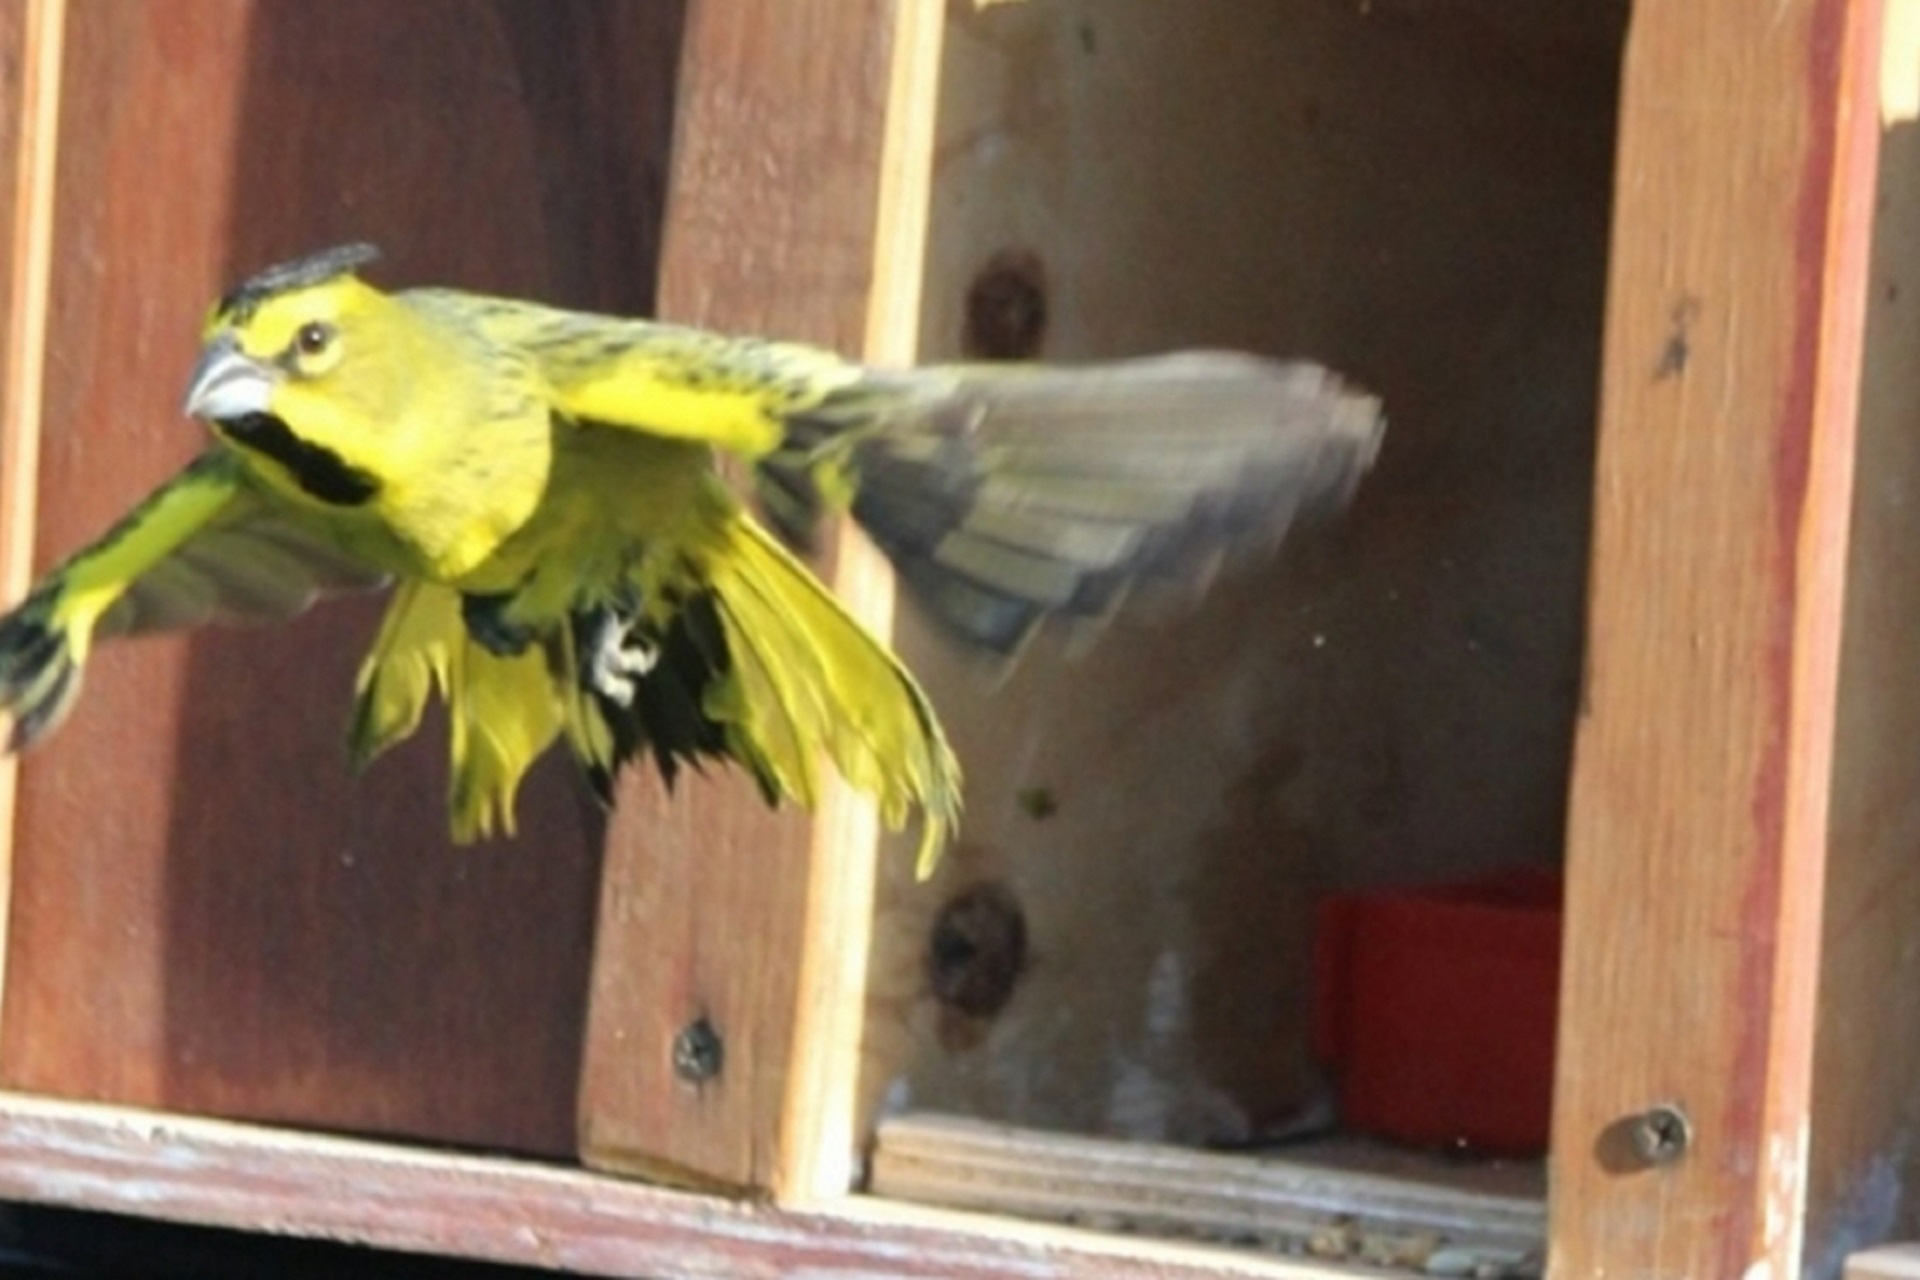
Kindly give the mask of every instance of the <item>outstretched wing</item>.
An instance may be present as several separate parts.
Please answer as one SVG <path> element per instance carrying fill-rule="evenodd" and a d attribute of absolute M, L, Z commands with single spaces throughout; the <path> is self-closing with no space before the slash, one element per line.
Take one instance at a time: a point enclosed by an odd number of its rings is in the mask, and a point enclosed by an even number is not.
<path fill-rule="evenodd" d="M 820 509 L 851 509 L 923 603 L 959 636 L 996 652 L 1013 653 L 1049 615 L 1102 620 L 1144 584 L 1204 582 L 1223 555 L 1277 544 L 1298 515 L 1343 504 L 1375 457 L 1384 428 L 1378 401 L 1316 364 L 1221 352 L 1194 352 L 1075 366 L 979 365 L 891 371 L 864 368 L 820 349 L 470 296 L 416 291 L 404 296 L 478 328 L 492 347 L 531 359 L 559 412 L 578 421 L 710 445 L 755 461 L 765 508 L 788 539 L 802 542 Z"/>
<path fill-rule="evenodd" d="M 876 373 L 793 421 L 786 446 L 764 465 L 771 513 L 792 533 L 820 506 L 846 503 L 930 612 L 965 639 L 1000 654 L 1013 653 L 1048 616 L 1102 620 L 1144 584 L 1202 585 L 1223 557 L 1276 547 L 1296 517 L 1342 506 L 1374 459 L 1385 427 L 1377 399 L 1347 385 L 1320 365 L 1219 352 L 1185 353 L 1072 367 L 935 367 L 904 374 Z"/>
<path fill-rule="evenodd" d="M 239 460 L 223 449 L 213 449 L 196 459 L 91 545 L 79 551 L 39 581 L 21 604 L 0 618 L 0 711 L 10 718 L 6 750 L 23 750 L 55 727 L 71 707 L 93 638 L 193 627 L 217 620 L 267 620 L 287 617 L 307 607 L 322 591 L 377 585 L 382 579 L 300 522 L 298 514 L 270 502 L 245 480 Z"/>

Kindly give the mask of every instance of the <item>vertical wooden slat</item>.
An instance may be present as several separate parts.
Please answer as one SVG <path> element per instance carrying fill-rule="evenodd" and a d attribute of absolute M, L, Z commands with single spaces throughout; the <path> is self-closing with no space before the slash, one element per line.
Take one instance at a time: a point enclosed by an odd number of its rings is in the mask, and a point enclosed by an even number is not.
<path fill-rule="evenodd" d="M 783 1164 L 775 1169 L 774 1191 L 788 1200 L 841 1193 L 852 1184 L 864 1119 L 861 1092 L 870 955 L 878 882 L 874 853 L 882 849 L 877 807 L 835 779 L 815 825 L 794 1039 L 794 1061 L 781 1116 Z M 882 144 L 873 269 L 863 350 L 866 359 L 881 365 L 908 366 L 917 356 L 930 203 L 945 8 L 928 0 L 902 0 L 896 5 Z M 832 586 L 843 602 L 880 636 L 892 634 L 896 596 L 892 568 L 872 544 L 847 525 L 835 549 Z"/>
<path fill-rule="evenodd" d="M 1880 4 L 1867 0 L 1792 0 L 1760 10 L 1736 0 L 1644 0 L 1636 5 L 1626 58 L 1604 372 L 1587 676 L 1570 814 L 1569 897 L 1553 1163 L 1552 1274 L 1779 1279 L 1797 1274 L 1808 1135 L 1809 1083 L 1840 611 L 1859 364 L 1866 235 L 1876 160 L 1874 97 Z M 1692 1142 L 1675 1162 L 1651 1167 L 1636 1159 L 1629 1118 L 1666 1103 L 1690 1118 Z"/>
<path fill-rule="evenodd" d="M 31 572 L 54 217 L 54 175 L 66 9 L 66 0 L 26 0 L 8 6 L 0 20 L 0 46 L 14 76 L 1 85 L 4 141 L 0 143 L 0 162 L 7 166 L 0 193 L 0 242 L 8 256 L 0 271 L 5 310 L 0 355 L 0 600 L 16 600 L 27 587 Z M 0 997 L 5 991 L 5 925 L 10 909 L 17 766 L 11 758 L 0 760 Z"/>
<path fill-rule="evenodd" d="M 446 839 L 444 728 L 438 723 L 355 779 L 341 745 L 353 675 L 380 602 L 336 601 L 282 628 L 229 628 L 101 645 L 71 719 L 22 763 L 1 1077 L 13 1088 L 558 1155 L 571 1154 L 601 830 L 592 802 L 561 758 L 546 763 L 522 790 L 519 839 L 457 850 Z M 639 313 L 651 306 L 661 193 L 647 172 L 664 169 L 678 44 L 678 0 L 420 0 L 69 2 L 36 556 L 41 569 L 93 536 L 204 443 L 204 431 L 179 417 L 179 396 L 209 298 L 264 263 L 353 237 L 383 246 L 374 278 L 386 284 L 447 283 Z"/>
<path fill-rule="evenodd" d="M 845 1191 L 854 1169 L 853 1103 L 876 845 L 873 817 L 863 802 L 836 791 L 812 826 L 797 813 L 769 814 L 739 776 L 692 778 L 669 800 L 650 779 L 633 780 L 612 824 L 594 971 L 581 1115 L 582 1150 L 589 1163 L 796 1199 Z M 661 283 L 662 315 L 715 328 L 799 338 L 895 361 L 909 356 L 922 227 L 941 7 L 935 0 L 767 0 L 749 4 L 695 3 L 690 9 Z M 869 550 L 846 545 L 833 558 L 827 574 L 871 626 L 886 628 L 891 586 Z M 710 1076 L 675 1070 L 675 1045 L 696 1028 L 712 1036 L 721 1056 Z"/>
<path fill-rule="evenodd" d="M 1920 610 L 1920 391 L 1920 144 L 1920 3 L 1888 6 L 1882 103 L 1908 117 L 1889 124 L 1883 136 L 1874 232 L 1838 713 L 1821 966 L 1807 1216 L 1806 1273 L 1810 1280 L 1832 1280 L 1850 1251 L 1885 1240 L 1920 1237 L 1920 1002 L 1904 997 L 1920 985 L 1920 949 L 1914 945 L 1920 914 L 1920 754 L 1920 664 L 1915 663 Z M 1906 1267 L 1916 1266 L 1920 1252 L 1908 1246 Z"/>

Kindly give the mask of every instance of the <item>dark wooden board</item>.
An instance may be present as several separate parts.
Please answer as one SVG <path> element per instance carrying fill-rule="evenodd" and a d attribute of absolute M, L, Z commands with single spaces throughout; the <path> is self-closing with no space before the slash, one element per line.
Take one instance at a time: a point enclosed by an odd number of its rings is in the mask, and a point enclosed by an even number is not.
<path fill-rule="evenodd" d="M 356 782 L 340 747 L 354 669 L 375 615 L 369 601 L 328 607 L 285 628 L 113 645 L 97 655 L 74 719 L 23 767 L 0 1076 L 14 1086 L 67 1095 L 555 1153 L 570 1151 L 598 867 L 599 817 L 565 769 L 542 769 L 522 794 L 520 840 L 455 851 L 444 836 L 444 734 L 437 725 Z M 388 251 L 378 279 L 528 292 L 566 303 L 642 311 L 650 307 L 680 23 L 678 4 L 431 0 L 415 4 L 78 0 L 69 13 L 36 558 L 42 566 L 93 535 L 201 444 L 176 408 L 205 307 L 219 289 L 269 261 L 348 238 L 372 238 Z"/>

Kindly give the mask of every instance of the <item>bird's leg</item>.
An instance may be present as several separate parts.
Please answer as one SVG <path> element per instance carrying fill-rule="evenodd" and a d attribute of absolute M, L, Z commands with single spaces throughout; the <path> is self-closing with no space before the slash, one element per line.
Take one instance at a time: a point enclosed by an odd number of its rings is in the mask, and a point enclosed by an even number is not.
<path fill-rule="evenodd" d="M 511 621 L 506 615 L 517 594 L 512 592 L 491 594 L 462 594 L 462 617 L 469 635 L 495 657 L 514 658 L 524 652 L 536 636 L 533 627 Z"/>
<path fill-rule="evenodd" d="M 634 633 L 640 622 L 637 611 L 624 611 L 611 605 L 600 605 L 587 619 L 580 637 L 582 657 L 581 667 L 588 686 L 592 691 L 622 707 L 631 706 L 637 693 L 637 679 L 649 673 L 660 660 L 659 646 Z"/>

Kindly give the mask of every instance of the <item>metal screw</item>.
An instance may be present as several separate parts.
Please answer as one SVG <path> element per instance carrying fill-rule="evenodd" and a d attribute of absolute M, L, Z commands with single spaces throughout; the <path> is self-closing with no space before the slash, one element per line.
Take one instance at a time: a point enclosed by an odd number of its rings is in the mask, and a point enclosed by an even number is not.
<path fill-rule="evenodd" d="M 1645 1162 L 1652 1165 L 1668 1165 L 1678 1160 L 1687 1152 L 1692 1136 L 1690 1123 L 1683 1111 L 1673 1105 L 1660 1105 L 1631 1120 L 1629 1131 L 1635 1152 Z"/>
<path fill-rule="evenodd" d="M 697 1084 L 719 1077 L 724 1064 L 724 1043 L 718 1031 L 704 1015 L 684 1027 L 676 1036 L 672 1046 L 671 1058 L 676 1075 L 684 1081 Z"/>

